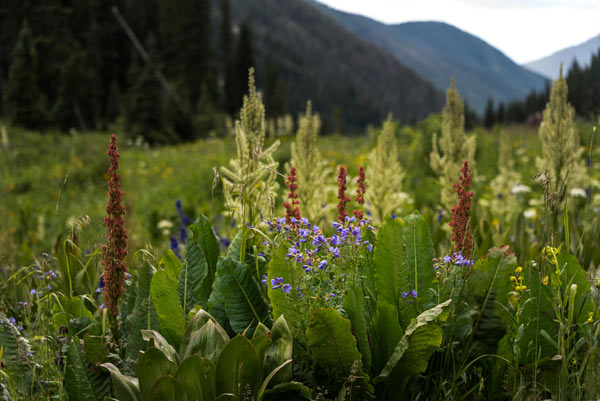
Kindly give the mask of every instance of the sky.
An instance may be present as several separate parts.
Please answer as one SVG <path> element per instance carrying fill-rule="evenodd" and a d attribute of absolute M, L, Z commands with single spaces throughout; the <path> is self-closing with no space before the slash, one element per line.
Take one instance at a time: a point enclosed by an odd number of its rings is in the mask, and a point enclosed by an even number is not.
<path fill-rule="evenodd" d="M 317 0 L 339 10 L 363 15 L 388 24 L 412 21 L 442 21 L 453 25 L 486 41 L 520 64 L 542 58 L 566 47 L 579 44 L 600 34 L 600 0 Z"/>

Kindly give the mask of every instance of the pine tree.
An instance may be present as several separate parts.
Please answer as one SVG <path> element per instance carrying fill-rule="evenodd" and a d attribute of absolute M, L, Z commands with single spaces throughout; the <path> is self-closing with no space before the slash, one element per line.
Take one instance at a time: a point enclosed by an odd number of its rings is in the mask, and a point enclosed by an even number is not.
<path fill-rule="evenodd" d="M 484 114 L 484 125 L 488 128 L 492 128 L 494 124 L 495 115 L 494 108 L 494 104 L 492 99 L 491 98 L 487 100 L 486 108 Z"/>
<path fill-rule="evenodd" d="M 240 27 L 240 32 L 237 45 L 235 60 L 234 80 L 233 103 L 235 105 L 234 109 L 237 109 L 241 106 L 243 97 L 245 92 L 245 84 L 248 70 L 254 66 L 251 25 L 248 21 L 243 21 Z"/>
<path fill-rule="evenodd" d="M 219 37 L 221 53 L 221 69 L 223 72 L 223 88 L 224 106 L 225 110 L 231 114 L 235 113 L 235 88 L 234 69 L 232 57 L 232 50 L 231 46 L 232 42 L 232 32 L 231 23 L 230 4 L 229 0 L 221 0 L 221 14 L 220 37 Z"/>
<path fill-rule="evenodd" d="M 151 62 L 146 64 L 142 69 L 134 84 L 130 90 L 128 107 L 126 111 L 126 124 L 130 132 L 130 136 L 141 136 L 151 144 L 167 143 L 169 139 L 164 129 L 162 107 L 162 89 L 155 75 L 154 70 L 157 62 L 156 57 L 156 41 L 151 34 L 146 47 L 151 58 Z"/>
<path fill-rule="evenodd" d="M 42 94 L 38 85 L 37 72 L 37 60 L 33 37 L 26 20 L 22 25 L 19 38 L 13 51 L 12 61 L 6 86 L 4 102 L 6 115 L 13 124 L 20 125 L 24 127 L 32 129 L 41 128 L 46 121 L 46 112 L 43 101 Z"/>
<path fill-rule="evenodd" d="M 461 167 L 466 160 L 471 168 L 471 170 L 475 171 L 474 157 L 475 153 L 475 137 L 466 137 L 465 130 L 464 104 L 458 93 L 455 86 L 454 79 L 452 79 L 451 85 L 447 92 L 446 103 L 442 113 L 442 136 L 438 139 L 434 134 L 432 145 L 432 151 L 430 155 L 430 164 L 432 169 L 439 177 L 441 192 L 441 204 L 449 211 L 455 203 L 455 193 L 453 186 L 459 174 Z"/>

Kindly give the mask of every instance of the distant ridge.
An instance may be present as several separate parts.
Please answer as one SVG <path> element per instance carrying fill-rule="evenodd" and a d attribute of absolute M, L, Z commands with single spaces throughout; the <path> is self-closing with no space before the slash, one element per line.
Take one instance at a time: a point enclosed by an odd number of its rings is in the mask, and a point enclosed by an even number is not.
<path fill-rule="evenodd" d="M 546 78 L 520 66 L 498 50 L 479 38 L 448 24 L 440 22 L 413 22 L 391 25 L 384 24 L 366 17 L 336 10 L 312 0 L 305 0 L 319 9 L 362 38 L 380 47 L 414 70 L 422 77 L 431 82 L 440 90 L 445 90 L 449 85 L 451 76 L 455 77 L 458 89 L 462 97 L 466 99 L 472 108 L 479 112 L 483 112 L 488 98 L 492 98 L 496 102 L 504 102 L 525 97 L 532 89 L 543 89 Z"/>
<path fill-rule="evenodd" d="M 563 70 L 566 75 L 574 60 L 576 60 L 581 67 L 589 66 L 591 60 L 592 54 L 596 53 L 600 48 L 600 35 L 599 35 L 580 44 L 565 48 L 543 58 L 524 64 L 524 66 L 547 77 L 554 78 L 558 78 L 560 64 L 563 63 Z"/>
<path fill-rule="evenodd" d="M 339 128 L 359 132 L 368 124 L 380 124 L 389 112 L 407 123 L 442 110 L 444 99 L 443 93 L 391 55 L 347 30 L 318 9 L 302 0 L 230 0 L 233 24 L 247 19 L 251 25 L 258 85 L 264 83 L 264 73 L 267 62 L 274 64 L 285 87 L 287 109 L 294 114 L 304 110 L 307 100 L 312 99 L 314 109 L 330 124 L 329 128 L 345 124 Z M 218 2 L 214 8 L 218 10 Z"/>

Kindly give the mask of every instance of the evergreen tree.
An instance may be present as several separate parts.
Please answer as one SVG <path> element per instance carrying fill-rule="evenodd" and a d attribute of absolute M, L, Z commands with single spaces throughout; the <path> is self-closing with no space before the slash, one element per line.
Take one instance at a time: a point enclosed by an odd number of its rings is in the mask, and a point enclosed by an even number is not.
<path fill-rule="evenodd" d="M 221 0 L 221 18 L 220 33 L 221 67 L 223 74 L 222 78 L 223 82 L 223 89 L 224 107 L 227 112 L 231 114 L 235 113 L 236 104 L 234 99 L 236 94 L 234 92 L 235 88 L 234 75 L 231 44 L 232 44 L 232 32 L 231 23 L 230 4 L 229 0 Z"/>
<path fill-rule="evenodd" d="M 238 109 L 241 107 L 246 89 L 246 85 L 248 74 L 248 70 L 254 65 L 252 41 L 251 27 L 249 21 L 243 21 L 240 27 L 240 32 L 237 44 L 235 63 L 235 74 L 234 78 L 235 86 L 233 93 L 234 97 L 233 102 L 235 106 L 234 109 Z"/>
<path fill-rule="evenodd" d="M 484 125 L 488 128 L 489 128 L 493 127 L 494 123 L 495 116 L 493 100 L 490 97 L 487 102 L 486 107 L 484 114 Z"/>
<path fill-rule="evenodd" d="M 285 84 L 280 76 L 279 69 L 272 58 L 268 58 L 266 63 L 265 74 L 265 84 L 264 88 L 265 94 L 265 106 L 269 117 L 276 117 L 285 114 L 286 108 L 286 101 Z"/>
<path fill-rule="evenodd" d="M 153 35 L 150 35 L 146 47 L 150 56 L 151 62 L 146 64 L 142 69 L 133 86 L 131 87 L 129 97 L 129 104 L 126 114 L 126 124 L 131 136 L 141 136 L 151 144 L 167 143 L 169 138 L 164 129 L 162 114 L 162 89 L 159 82 L 156 78 L 154 70 L 157 62 L 156 57 L 156 42 Z"/>
<path fill-rule="evenodd" d="M 22 25 L 19 38 L 13 51 L 13 55 L 4 97 L 5 111 L 8 118 L 13 124 L 17 124 L 30 129 L 41 128 L 46 121 L 46 113 L 41 92 L 38 85 L 37 72 L 37 60 L 33 37 L 26 20 Z"/>

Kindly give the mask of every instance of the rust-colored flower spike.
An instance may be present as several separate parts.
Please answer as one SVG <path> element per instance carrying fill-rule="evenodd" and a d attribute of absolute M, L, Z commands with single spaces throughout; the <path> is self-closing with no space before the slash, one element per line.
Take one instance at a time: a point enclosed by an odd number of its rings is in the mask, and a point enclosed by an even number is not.
<path fill-rule="evenodd" d="M 342 165 L 339 169 L 337 181 L 338 181 L 338 192 L 337 196 L 338 202 L 337 208 L 338 216 L 337 215 L 338 222 L 343 223 L 345 219 L 348 215 L 346 208 L 346 204 L 351 200 L 346 194 L 347 187 L 346 186 L 347 179 L 346 168 Z"/>
<path fill-rule="evenodd" d="M 365 170 L 363 166 L 359 166 L 359 175 L 356 181 L 357 186 L 356 191 L 357 194 L 355 199 L 360 209 L 355 209 L 352 214 L 358 219 L 363 219 L 363 213 L 362 208 L 365 202 L 364 196 L 366 191 L 366 186 L 365 182 L 366 178 L 365 174 Z"/>
<path fill-rule="evenodd" d="M 460 171 L 459 179 L 461 184 L 455 183 L 453 186 L 456 191 L 458 199 L 458 204 L 451 209 L 452 214 L 451 221 L 449 224 L 452 228 L 452 241 L 455 252 L 462 251 L 462 256 L 470 260 L 473 246 L 473 237 L 469 227 L 470 213 L 472 206 L 472 202 L 473 192 L 469 191 L 470 183 L 472 178 L 471 171 L 468 166 L 468 162 L 464 161 L 463 166 Z"/>
<path fill-rule="evenodd" d="M 122 201 L 124 194 L 121 188 L 120 176 L 118 172 L 119 168 L 119 156 L 116 135 L 112 133 L 108 153 L 110 161 L 108 188 L 108 202 L 106 208 L 107 215 L 104 220 L 107 230 L 106 244 L 102 248 L 103 253 L 104 279 L 104 284 L 106 307 L 114 317 L 119 313 L 119 298 L 125 292 L 124 283 L 126 277 L 127 267 L 124 262 L 127 252 L 127 235 L 124 223 L 124 216 L 126 211 Z"/>
<path fill-rule="evenodd" d="M 288 197 L 288 201 L 284 202 L 284 206 L 286 210 L 285 220 L 288 224 L 292 223 L 291 219 L 294 218 L 298 220 L 301 218 L 300 211 L 298 205 L 300 202 L 298 198 L 298 193 L 295 191 L 298 189 L 297 180 L 296 169 L 295 167 L 291 167 L 286 184 L 289 190 Z"/>

